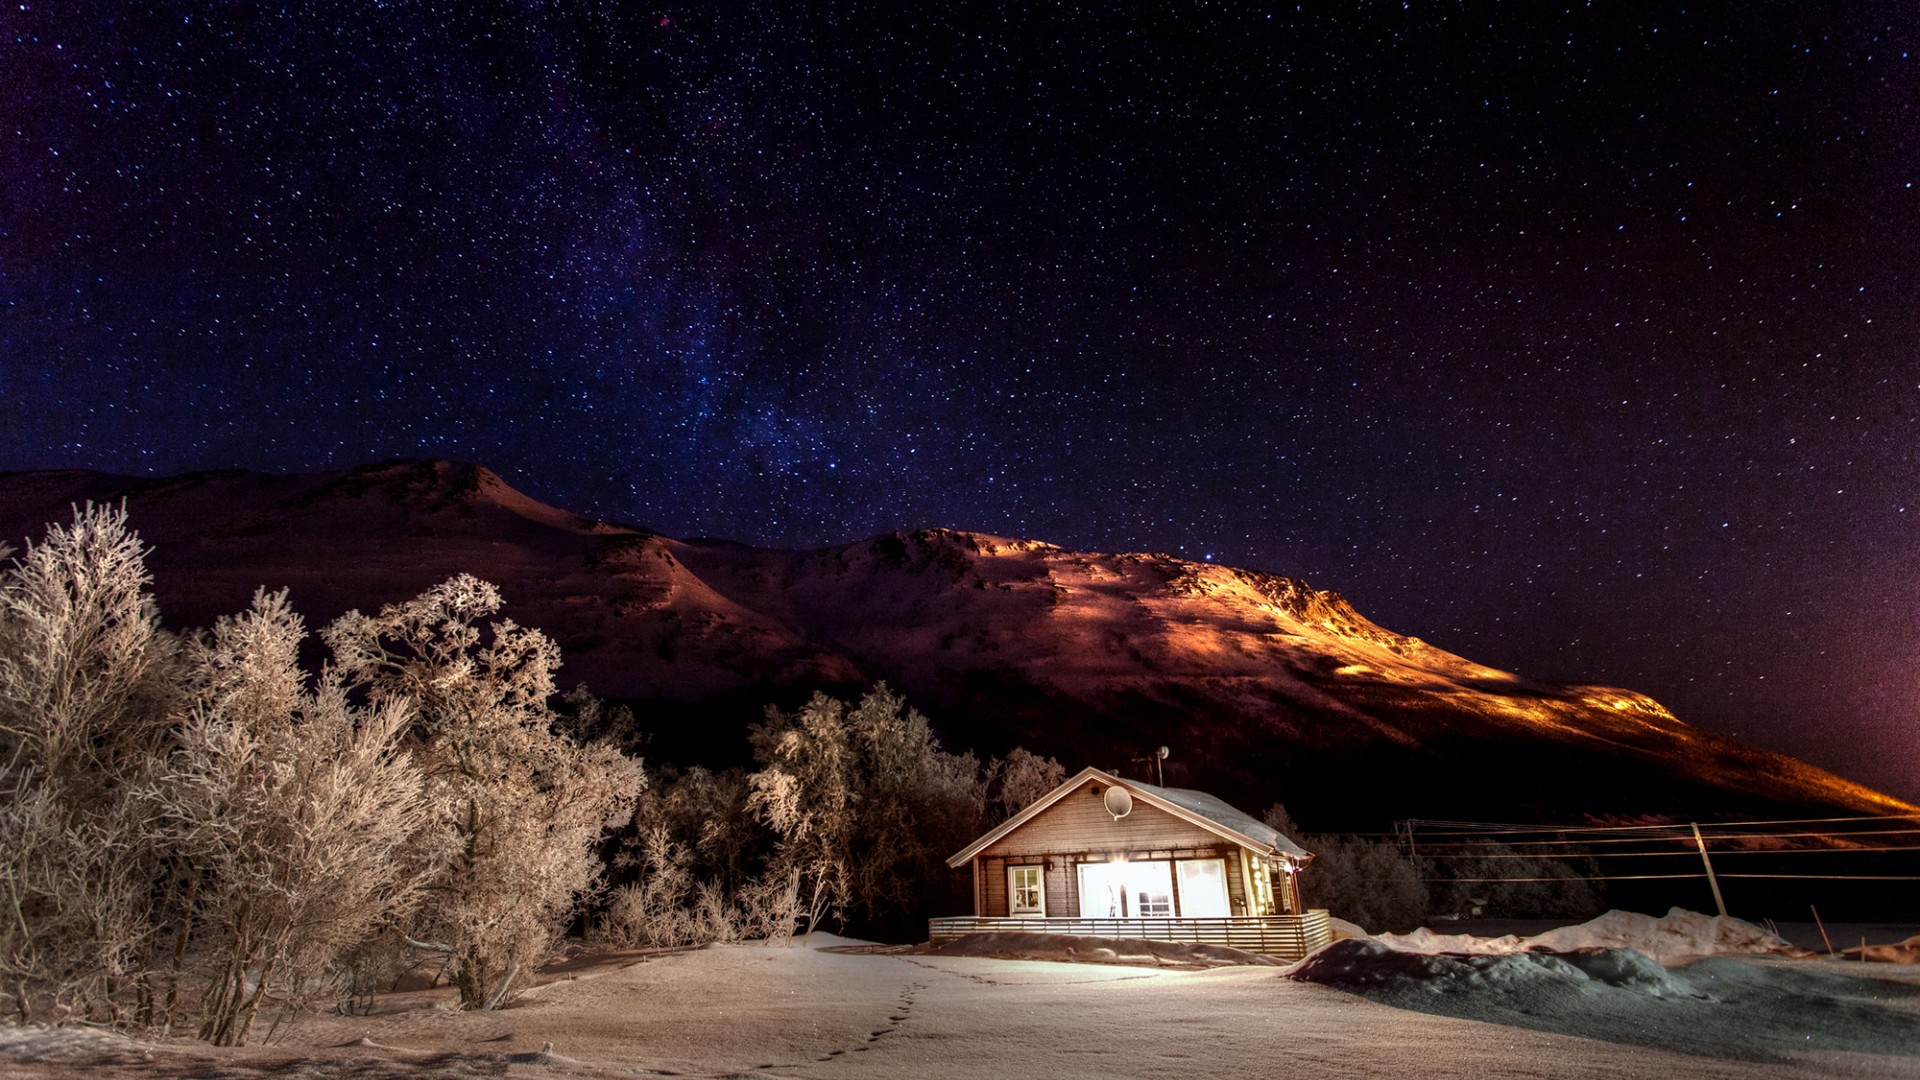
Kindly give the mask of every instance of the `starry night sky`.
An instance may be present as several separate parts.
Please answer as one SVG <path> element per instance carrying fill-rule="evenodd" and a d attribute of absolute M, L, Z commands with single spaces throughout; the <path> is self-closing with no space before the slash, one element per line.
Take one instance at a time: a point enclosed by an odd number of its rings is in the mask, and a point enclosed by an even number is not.
<path fill-rule="evenodd" d="M 1920 5 L 1904 0 L 1685 3 L 929 4 L 789 2 L 662 7 L 623 2 L 170 4 L 8 2 L 0 25 L 0 469 L 76 467 L 145 474 L 217 467 L 312 471 L 404 455 L 477 460 L 545 501 L 678 534 L 801 547 L 938 524 L 1103 550 L 1158 550 L 1292 575 L 1342 592 L 1375 621 L 1496 667 L 1646 690 L 1689 720 L 1803 756 L 1912 798 L 1920 784 Z"/>

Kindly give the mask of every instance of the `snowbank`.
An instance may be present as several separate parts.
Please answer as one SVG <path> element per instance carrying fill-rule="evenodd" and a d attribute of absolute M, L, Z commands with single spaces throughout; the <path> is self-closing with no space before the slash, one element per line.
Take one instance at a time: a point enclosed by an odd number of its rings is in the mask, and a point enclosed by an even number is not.
<path fill-rule="evenodd" d="M 73 1027 L 11 1026 L 0 1025 L 0 1061 L 13 1065 L 53 1065 L 70 1062 L 96 1066 L 108 1064 L 144 1065 L 155 1061 L 154 1055 L 149 1048 L 121 1034 L 93 1029 Z M 10 1075 L 1 1069 L 0 1075 Z"/>
<path fill-rule="evenodd" d="M 1792 1063 L 1808 1052 L 1837 1050 L 1902 1062 L 1893 1071 L 1908 1076 L 1920 1049 L 1920 1018 L 1913 1007 L 1920 985 L 1855 977 L 1853 971 L 1870 965 L 1756 963 L 1731 956 L 1711 957 L 1671 970 L 1635 950 L 1600 947 L 1498 954 L 1422 953 L 1359 939 L 1332 943 L 1286 972 L 1290 980 L 1338 988 L 1376 1003 L 1416 1012 L 1615 1043 L 1626 1043 L 1728 1061 Z"/>
<path fill-rule="evenodd" d="M 1286 979 L 1343 989 L 1380 1004 L 1454 1018 L 1649 1047 L 1726 1060 L 1789 1063 L 1808 1051 L 1835 1049 L 1908 1061 L 1920 1046 L 1920 1020 L 1913 1003 L 1920 985 L 1856 977 L 1845 965 L 1787 965 L 1767 960 L 1814 956 L 1753 924 L 1676 909 L 1661 918 L 1613 911 L 1588 923 L 1527 937 L 1479 938 L 1426 931 L 1335 942 L 1286 970 Z M 1889 960 L 1920 949 L 1920 937 L 1897 946 L 1876 946 Z"/>
<path fill-rule="evenodd" d="M 1663 917 L 1614 910 L 1580 925 L 1554 929 L 1531 937 L 1480 938 L 1467 935 L 1441 935 L 1424 928 L 1405 934 L 1380 934 L 1373 940 L 1398 951 L 1426 954 L 1454 954 L 1496 956 L 1533 952 L 1565 953 L 1588 949 L 1631 949 L 1666 967 L 1678 966 L 1706 956 L 1732 953 L 1777 955 L 1804 958 L 1815 955 L 1756 925 L 1729 917 L 1710 916 L 1676 907 Z"/>
<path fill-rule="evenodd" d="M 1358 991 L 1458 996 L 1491 993 L 1516 1000 L 1566 993 L 1597 994 L 1616 989 L 1655 998 L 1684 998 L 1701 996 L 1657 962 L 1631 949 L 1591 948 L 1562 953 L 1540 951 L 1493 954 L 1427 953 L 1393 947 L 1377 940 L 1353 939 L 1332 944 L 1304 960 L 1287 974 L 1290 978 Z"/>

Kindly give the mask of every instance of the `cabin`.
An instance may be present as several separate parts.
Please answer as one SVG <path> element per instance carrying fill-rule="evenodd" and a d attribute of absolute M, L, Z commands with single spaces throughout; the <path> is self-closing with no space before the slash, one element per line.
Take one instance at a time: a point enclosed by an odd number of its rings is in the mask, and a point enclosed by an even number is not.
<path fill-rule="evenodd" d="M 1331 939 L 1327 912 L 1302 908 L 1297 877 L 1313 858 L 1293 840 L 1207 793 L 1147 784 L 1088 767 L 948 859 L 950 867 L 971 866 L 974 915 L 930 920 L 930 939 L 936 943 L 972 933 L 1009 932 L 1121 937 L 1224 945 L 1297 960 Z"/>

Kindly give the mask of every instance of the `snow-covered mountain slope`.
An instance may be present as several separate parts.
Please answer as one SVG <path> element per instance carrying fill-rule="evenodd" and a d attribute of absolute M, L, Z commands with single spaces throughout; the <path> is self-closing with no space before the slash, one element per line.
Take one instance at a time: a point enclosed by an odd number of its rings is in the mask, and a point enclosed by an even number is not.
<path fill-rule="evenodd" d="M 934 529 L 809 551 L 764 550 L 726 542 L 674 540 L 637 527 L 593 521 L 528 499 L 483 467 L 403 460 L 332 474 L 278 476 L 222 471 L 155 480 L 70 472 L 0 474 L 0 536 L 18 544 L 83 501 L 127 501 L 134 525 L 150 544 L 161 612 L 176 627 L 196 626 L 243 607 L 256 586 L 291 587 L 295 604 L 316 626 L 345 610 L 402 600 L 459 571 L 500 584 L 513 618 L 554 635 L 568 660 L 562 681 L 633 702 L 655 734 L 654 754 L 682 761 L 738 755 L 744 730 L 767 702 L 792 704 L 817 688 L 845 694 L 885 678 L 932 718 L 950 746 L 994 753 L 1018 744 L 1066 762 L 1125 768 L 1155 745 L 1173 746 L 1167 782 L 1206 788 L 1253 810 L 1283 800 L 1313 829 L 1410 816 L 1604 815 L 1687 812 L 1713 816 L 1781 807 L 1893 811 L 1905 805 L 1795 760 L 1691 728 L 1648 697 L 1622 689 L 1528 681 L 1374 625 L 1339 596 L 1291 579 L 1158 555 L 1077 553 L 1045 543 Z"/>

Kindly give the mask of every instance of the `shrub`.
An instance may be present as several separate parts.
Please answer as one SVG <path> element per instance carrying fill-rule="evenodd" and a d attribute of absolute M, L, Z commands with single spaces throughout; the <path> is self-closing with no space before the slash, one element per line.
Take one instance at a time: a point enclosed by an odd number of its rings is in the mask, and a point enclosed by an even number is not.
<path fill-rule="evenodd" d="M 1302 838 L 1299 842 L 1316 856 L 1299 878 L 1304 901 L 1309 908 L 1324 908 L 1333 915 L 1357 924 L 1371 932 L 1410 930 L 1423 924 L 1427 908 L 1427 890 L 1413 867 L 1406 862 L 1393 844 L 1355 836 L 1329 834 Z"/>

